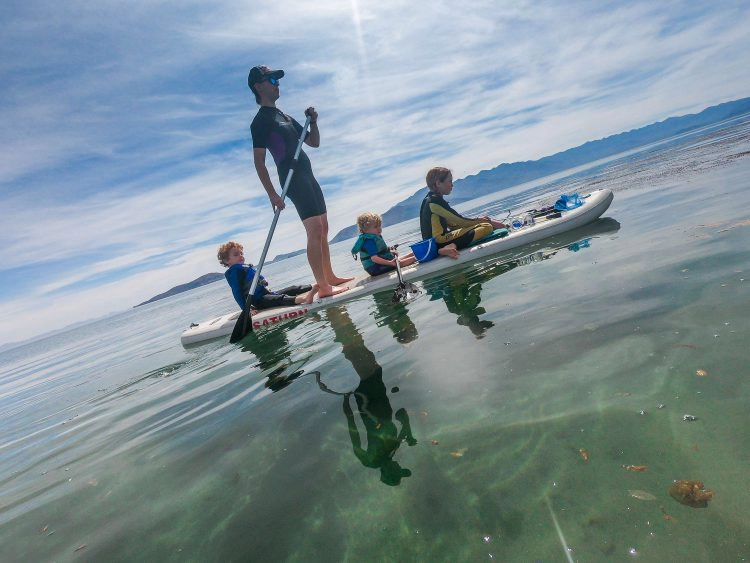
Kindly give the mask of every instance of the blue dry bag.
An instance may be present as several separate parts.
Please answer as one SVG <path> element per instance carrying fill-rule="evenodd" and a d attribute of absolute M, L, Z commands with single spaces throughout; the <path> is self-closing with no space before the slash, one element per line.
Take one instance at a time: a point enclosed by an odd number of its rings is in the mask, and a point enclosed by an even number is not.
<path fill-rule="evenodd" d="M 583 205 L 584 201 L 577 193 L 568 195 L 566 194 L 561 195 L 554 205 L 555 210 L 560 211 L 565 211 L 574 209 Z"/>

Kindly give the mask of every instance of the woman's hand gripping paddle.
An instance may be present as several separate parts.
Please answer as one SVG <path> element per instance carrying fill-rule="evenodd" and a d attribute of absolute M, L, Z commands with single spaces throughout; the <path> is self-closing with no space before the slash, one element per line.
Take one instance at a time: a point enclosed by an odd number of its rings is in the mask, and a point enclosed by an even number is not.
<path fill-rule="evenodd" d="M 414 297 L 418 296 L 421 292 L 412 282 L 404 282 L 402 275 L 401 268 L 397 252 L 398 245 L 394 245 L 390 249 L 394 255 L 397 275 L 399 282 L 397 287 L 394 291 L 392 299 L 392 303 L 399 303 L 407 301 L 411 296 Z"/>
<path fill-rule="evenodd" d="M 272 222 L 248 295 L 246 301 L 245 306 L 237 320 L 230 338 L 230 343 L 235 343 L 241 341 L 247 334 L 253 331 L 251 315 L 251 301 L 258 283 L 262 267 L 264 263 L 281 210 L 277 206 Z M 289 187 L 296 166 L 298 161 L 299 154 L 311 121 L 311 116 L 308 115 L 297 145 L 292 164 L 285 180 L 281 196 L 282 201 L 284 200 Z"/>

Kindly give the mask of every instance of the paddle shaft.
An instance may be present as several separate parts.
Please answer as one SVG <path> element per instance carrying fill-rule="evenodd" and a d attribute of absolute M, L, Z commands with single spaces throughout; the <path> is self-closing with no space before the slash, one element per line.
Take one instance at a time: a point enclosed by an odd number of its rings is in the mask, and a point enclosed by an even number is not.
<path fill-rule="evenodd" d="M 395 264 L 397 275 L 399 281 L 399 285 L 403 287 L 404 286 L 399 259 L 397 252 L 398 244 L 391 246 L 390 250 L 391 250 L 395 256 Z"/>
<path fill-rule="evenodd" d="M 402 273 L 401 269 L 400 262 L 398 255 L 396 255 L 395 258 L 395 263 L 397 275 L 399 282 L 400 286 L 404 286 L 405 285 L 403 281 Z"/>
<path fill-rule="evenodd" d="M 246 303 L 246 308 L 248 307 L 259 281 L 261 270 L 264 264 L 269 247 L 282 209 L 277 207 L 275 211 L 271 226 L 252 281 Z M 302 146 L 312 118 L 308 115 L 295 151 L 293 161 L 284 183 L 281 196 L 282 202 L 284 201 L 294 173 Z"/>

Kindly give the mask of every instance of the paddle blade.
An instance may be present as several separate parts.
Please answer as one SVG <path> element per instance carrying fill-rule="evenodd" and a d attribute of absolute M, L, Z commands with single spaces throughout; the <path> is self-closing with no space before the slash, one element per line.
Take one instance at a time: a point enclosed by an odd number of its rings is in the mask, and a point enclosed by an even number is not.
<path fill-rule="evenodd" d="M 392 303 L 405 303 L 414 300 L 421 294 L 421 290 L 415 285 L 409 282 L 400 282 L 394 291 L 392 298 Z"/>
<path fill-rule="evenodd" d="M 252 332 L 252 323 L 250 307 L 245 307 L 238 318 L 230 337 L 230 343 L 234 344 L 244 339 L 248 333 Z"/>
<path fill-rule="evenodd" d="M 394 292 L 392 298 L 392 303 L 400 303 L 406 300 L 406 290 L 405 286 L 403 282 L 400 282 Z"/>

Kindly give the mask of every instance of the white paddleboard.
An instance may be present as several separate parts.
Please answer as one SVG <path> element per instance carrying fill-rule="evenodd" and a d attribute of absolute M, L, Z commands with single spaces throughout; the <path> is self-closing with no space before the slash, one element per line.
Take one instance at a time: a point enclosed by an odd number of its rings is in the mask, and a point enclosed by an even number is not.
<path fill-rule="evenodd" d="M 490 240 L 462 250 L 458 259 L 440 256 L 430 261 L 402 268 L 402 276 L 405 282 L 429 277 L 440 272 L 527 244 L 583 226 L 599 218 L 609 207 L 614 197 L 611 190 L 597 190 L 585 196 L 584 203 L 580 207 L 562 212 L 560 218 L 548 219 L 537 219 L 536 223 L 511 232 L 505 237 Z M 253 330 L 257 331 L 301 318 L 313 311 L 388 289 L 394 289 L 398 283 L 396 271 L 375 277 L 364 274 L 348 283 L 350 289 L 334 296 L 316 299 L 313 303 L 294 306 L 265 309 L 252 316 Z M 230 335 L 241 312 L 240 310 L 198 323 L 194 323 L 180 335 L 183 347 Z"/>

